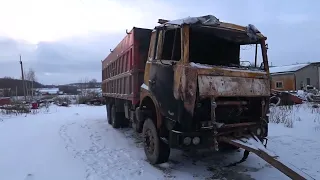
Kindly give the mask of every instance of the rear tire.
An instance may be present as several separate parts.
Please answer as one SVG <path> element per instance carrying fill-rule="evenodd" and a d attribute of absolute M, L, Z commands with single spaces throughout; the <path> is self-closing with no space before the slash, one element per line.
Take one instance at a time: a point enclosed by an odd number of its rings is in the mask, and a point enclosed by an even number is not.
<path fill-rule="evenodd" d="M 107 116 L 108 122 L 111 126 L 112 122 L 111 113 L 111 107 L 110 109 L 111 105 L 110 104 L 106 104 L 106 106 Z"/>
<path fill-rule="evenodd" d="M 148 160 L 151 164 L 158 164 L 163 163 L 168 161 L 170 154 L 170 149 L 169 145 L 160 140 L 155 125 L 152 120 L 148 118 L 144 123 L 143 128 L 144 146 L 144 150 Z"/>
<path fill-rule="evenodd" d="M 118 112 L 116 112 L 116 107 L 114 104 L 111 109 L 111 119 L 113 128 L 117 129 L 120 128 L 121 125 L 124 119 L 124 113 Z"/>

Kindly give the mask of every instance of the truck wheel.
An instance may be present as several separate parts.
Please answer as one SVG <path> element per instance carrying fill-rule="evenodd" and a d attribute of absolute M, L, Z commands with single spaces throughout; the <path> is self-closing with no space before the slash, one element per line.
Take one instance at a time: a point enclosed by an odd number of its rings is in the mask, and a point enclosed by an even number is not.
<path fill-rule="evenodd" d="M 152 120 L 148 118 L 144 123 L 143 128 L 144 146 L 144 150 L 148 160 L 151 164 L 158 164 L 163 163 L 168 161 L 170 153 L 170 149 L 169 145 L 160 140 L 155 126 Z"/>
<path fill-rule="evenodd" d="M 116 129 L 120 127 L 122 122 L 123 122 L 124 117 L 124 113 L 122 113 L 116 112 L 116 108 L 114 104 L 111 109 L 111 116 L 112 124 L 113 128 L 117 128 Z"/>
<path fill-rule="evenodd" d="M 111 111 L 111 107 L 110 109 L 111 105 L 110 104 L 106 104 L 107 117 L 109 125 L 110 124 L 112 124 Z"/>

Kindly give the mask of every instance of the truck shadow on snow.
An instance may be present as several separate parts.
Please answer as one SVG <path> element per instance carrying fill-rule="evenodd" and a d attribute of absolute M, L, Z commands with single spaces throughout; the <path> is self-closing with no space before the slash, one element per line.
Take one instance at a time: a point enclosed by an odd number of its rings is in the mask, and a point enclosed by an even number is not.
<path fill-rule="evenodd" d="M 239 161 L 242 157 L 242 150 L 231 152 L 215 152 L 208 150 L 204 150 L 193 152 L 186 152 L 178 150 L 171 150 L 171 154 L 169 160 L 169 162 L 153 166 L 162 171 L 163 171 L 165 179 L 176 179 L 179 174 L 184 173 L 189 173 L 195 178 L 210 180 L 217 179 L 229 179 L 246 180 L 255 179 L 250 176 L 250 173 L 257 172 L 262 169 L 266 167 L 271 168 L 268 164 L 259 165 L 255 164 L 250 166 L 247 162 L 248 160 L 250 163 L 250 155 L 246 162 L 232 167 L 224 167 L 230 164 Z M 118 130 L 123 133 L 127 139 L 129 139 L 134 142 L 136 147 L 141 149 L 143 152 L 143 140 L 141 136 L 129 128 L 123 128 Z M 258 160 L 256 158 L 252 158 L 252 161 Z"/>

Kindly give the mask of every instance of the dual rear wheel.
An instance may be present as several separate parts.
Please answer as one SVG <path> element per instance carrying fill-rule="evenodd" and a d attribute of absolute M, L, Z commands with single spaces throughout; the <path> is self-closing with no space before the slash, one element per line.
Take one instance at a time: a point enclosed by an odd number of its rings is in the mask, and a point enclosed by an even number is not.
<path fill-rule="evenodd" d="M 121 126 L 125 126 L 127 121 L 123 112 L 116 112 L 116 106 L 114 105 L 109 105 L 111 104 L 107 105 L 106 104 L 107 113 L 108 123 L 113 126 L 112 127 L 117 129 L 121 127 Z"/>
<path fill-rule="evenodd" d="M 143 124 L 142 133 L 145 153 L 148 160 L 151 164 L 158 164 L 163 163 L 168 161 L 170 154 L 170 149 L 169 145 L 161 140 L 159 136 L 154 122 L 151 118 L 147 118 L 144 122 Z M 117 129 L 118 128 L 125 124 L 126 119 L 124 115 L 124 113 L 118 112 L 116 112 L 116 108 L 115 105 L 106 105 L 107 114 L 108 122 L 112 127 Z M 133 127 L 135 127 L 134 124 Z"/>

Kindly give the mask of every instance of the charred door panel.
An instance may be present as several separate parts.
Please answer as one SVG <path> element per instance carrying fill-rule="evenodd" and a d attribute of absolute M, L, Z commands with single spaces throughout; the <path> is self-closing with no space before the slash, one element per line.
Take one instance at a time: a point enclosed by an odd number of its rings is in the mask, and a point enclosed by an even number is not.
<path fill-rule="evenodd" d="M 158 102 L 162 113 L 166 116 L 172 119 L 177 119 L 177 117 L 178 101 L 174 98 L 173 89 L 174 73 L 173 66 L 160 63 L 156 62 L 152 62 L 154 63 L 151 63 L 150 74 L 149 87 L 151 92 Z"/>

